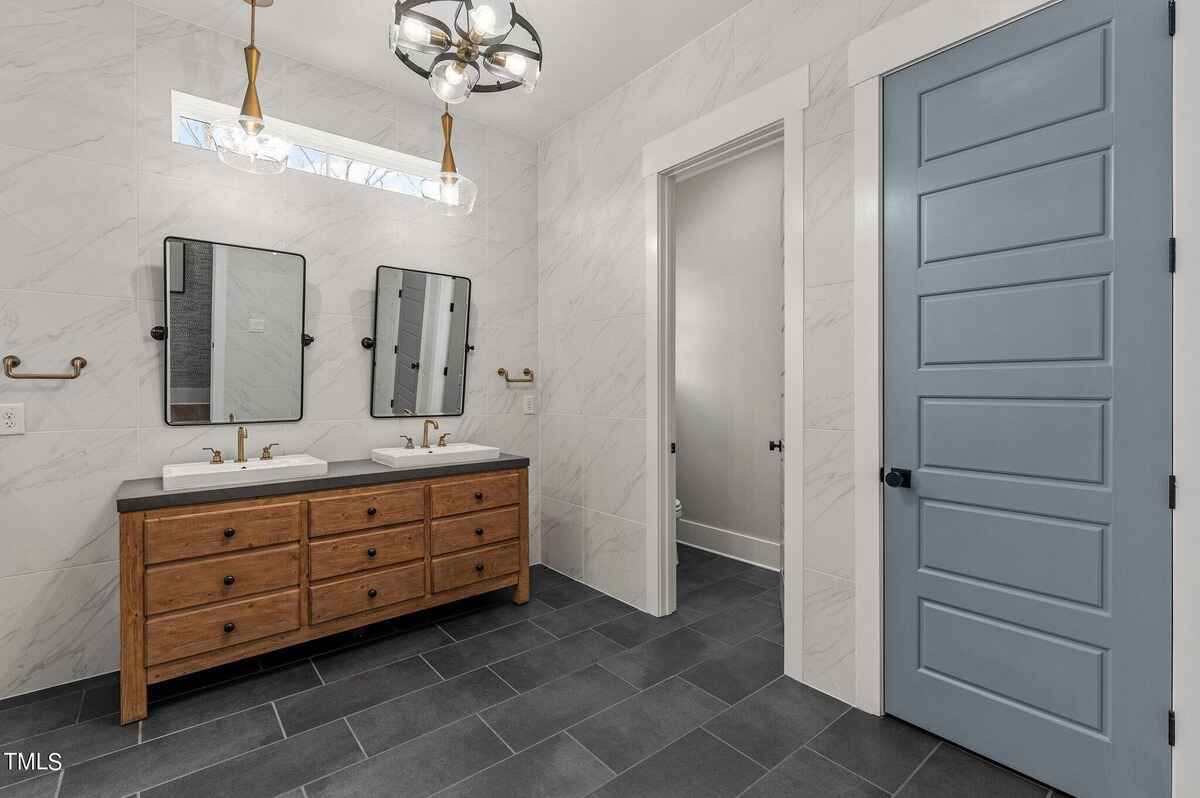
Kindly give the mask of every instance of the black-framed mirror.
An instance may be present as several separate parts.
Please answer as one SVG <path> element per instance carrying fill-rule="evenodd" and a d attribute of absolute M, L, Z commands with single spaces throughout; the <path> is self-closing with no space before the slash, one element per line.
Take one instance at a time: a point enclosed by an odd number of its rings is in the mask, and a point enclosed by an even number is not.
<path fill-rule="evenodd" d="M 180 237 L 164 238 L 164 278 L 165 328 L 155 329 L 155 338 L 165 338 L 164 415 L 167 425 L 177 426 L 300 421 L 303 416 L 304 346 L 311 341 L 304 332 L 306 262 L 303 255 Z"/>
<path fill-rule="evenodd" d="M 364 342 L 372 351 L 371 415 L 375 418 L 462 416 L 465 408 L 471 282 L 468 278 L 419 270 L 381 266 L 377 268 L 374 337 Z"/>

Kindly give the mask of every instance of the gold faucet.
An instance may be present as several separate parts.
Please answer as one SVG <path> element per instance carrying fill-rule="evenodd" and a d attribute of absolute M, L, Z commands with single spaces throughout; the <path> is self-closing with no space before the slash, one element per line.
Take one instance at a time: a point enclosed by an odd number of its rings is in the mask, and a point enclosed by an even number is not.
<path fill-rule="evenodd" d="M 248 437 L 248 429 L 244 426 L 239 426 L 237 433 L 237 454 L 236 463 L 246 463 L 247 459 L 245 455 L 245 444 Z"/>
<path fill-rule="evenodd" d="M 424 421 L 423 434 L 421 448 L 430 448 L 430 442 L 429 438 L 430 426 L 434 429 L 440 429 L 439 425 L 437 421 L 433 419 L 427 419 Z"/>

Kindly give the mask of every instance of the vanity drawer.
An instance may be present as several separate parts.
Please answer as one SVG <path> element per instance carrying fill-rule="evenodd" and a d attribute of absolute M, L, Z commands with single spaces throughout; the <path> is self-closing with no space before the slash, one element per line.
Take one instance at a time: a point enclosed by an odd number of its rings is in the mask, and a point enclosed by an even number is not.
<path fill-rule="evenodd" d="M 519 536 L 520 512 L 518 506 L 495 511 L 475 513 L 450 519 L 436 521 L 432 523 L 431 550 L 432 555 L 440 555 L 460 551 L 513 539 Z"/>
<path fill-rule="evenodd" d="M 346 532 L 385 526 L 391 526 L 424 519 L 424 486 L 418 486 L 402 489 L 358 494 L 347 496 L 311 499 L 309 503 L 310 525 L 310 537 L 325 536 Z"/>
<path fill-rule="evenodd" d="M 335 538 L 313 541 L 309 546 L 310 567 L 309 572 L 312 582 L 359 571 L 397 564 L 423 558 L 425 554 L 424 524 L 415 524 L 403 527 L 348 535 Z"/>
<path fill-rule="evenodd" d="M 514 542 L 454 555 L 439 557 L 432 560 L 432 588 L 435 593 L 449 590 L 517 572 L 519 568 L 520 558 L 520 543 Z"/>
<path fill-rule="evenodd" d="M 516 504 L 520 501 L 521 483 L 520 474 L 508 474 L 496 477 L 473 478 L 458 482 L 436 484 L 431 487 L 432 516 L 436 518 L 508 505 Z"/>
<path fill-rule="evenodd" d="M 220 605 L 185 611 L 150 619 L 145 625 L 146 665 L 151 666 L 216 650 L 300 628 L 299 589 L 293 589 L 230 602 Z"/>
<path fill-rule="evenodd" d="M 316 624 L 421 597 L 425 595 L 425 564 L 422 562 L 345 578 L 332 582 L 310 587 L 310 601 L 311 623 Z"/>
<path fill-rule="evenodd" d="M 192 561 L 151 566 L 147 569 L 145 578 L 146 614 L 151 615 L 299 585 L 300 546 L 294 544 L 283 547 L 229 555 L 223 555 Z"/>
<path fill-rule="evenodd" d="M 145 562 L 149 564 L 190 558 L 298 541 L 301 530 L 301 506 L 299 502 L 288 502 L 255 507 L 217 510 L 162 517 L 147 517 L 145 524 Z"/>

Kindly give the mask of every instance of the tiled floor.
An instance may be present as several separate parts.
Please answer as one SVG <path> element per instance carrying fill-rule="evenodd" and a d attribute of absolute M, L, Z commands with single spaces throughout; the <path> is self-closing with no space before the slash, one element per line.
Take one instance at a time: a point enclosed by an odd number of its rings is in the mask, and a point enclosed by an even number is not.
<path fill-rule="evenodd" d="M 681 550 L 679 613 L 657 620 L 548 569 L 535 566 L 533 600 L 519 608 L 499 594 L 161 685 L 153 691 L 150 718 L 125 728 L 116 724 L 117 691 L 111 677 L 0 704 L 0 752 L 60 753 L 65 771 L 32 777 L 0 761 L 0 798 L 77 798 L 81 796 L 324 798 L 343 796 L 543 796 L 550 798 L 581 796 L 864 798 L 897 794 L 906 798 L 1045 798 L 1051 792 L 892 718 L 873 718 L 783 676 L 782 634 L 777 575 L 687 548 Z"/>

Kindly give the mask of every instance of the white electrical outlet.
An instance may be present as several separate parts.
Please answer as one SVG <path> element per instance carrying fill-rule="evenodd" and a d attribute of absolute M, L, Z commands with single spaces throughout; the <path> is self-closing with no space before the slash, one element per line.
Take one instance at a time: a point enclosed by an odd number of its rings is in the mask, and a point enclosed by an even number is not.
<path fill-rule="evenodd" d="M 26 434 L 24 404 L 10 404 L 8 405 L 0 405 L 0 436 L 19 435 Z"/>
<path fill-rule="evenodd" d="M 523 397 L 523 411 L 525 415 L 532 415 L 536 414 L 536 397 L 531 394 Z"/>

